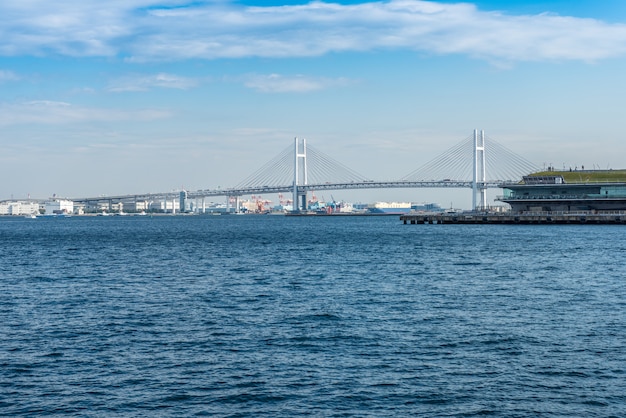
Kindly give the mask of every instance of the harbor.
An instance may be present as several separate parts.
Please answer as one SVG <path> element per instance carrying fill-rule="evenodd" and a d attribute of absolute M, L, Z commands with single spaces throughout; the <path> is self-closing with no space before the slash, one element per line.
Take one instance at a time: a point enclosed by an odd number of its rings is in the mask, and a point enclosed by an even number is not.
<path fill-rule="evenodd" d="M 626 224 L 626 211 L 604 212 L 600 213 L 586 212 L 542 212 L 520 213 L 431 213 L 409 214 L 401 215 L 400 219 L 405 224 Z"/>

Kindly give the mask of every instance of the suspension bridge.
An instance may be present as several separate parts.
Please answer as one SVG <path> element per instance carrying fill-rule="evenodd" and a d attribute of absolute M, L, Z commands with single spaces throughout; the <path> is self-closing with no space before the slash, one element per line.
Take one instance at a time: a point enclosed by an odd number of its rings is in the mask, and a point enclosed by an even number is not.
<path fill-rule="evenodd" d="M 355 171 L 307 143 L 305 139 L 295 138 L 293 143 L 234 187 L 191 191 L 182 190 L 177 192 L 77 198 L 72 199 L 75 203 L 90 205 L 106 202 L 111 206 L 116 203 L 126 203 L 144 201 L 165 201 L 179 199 L 188 199 L 202 200 L 200 208 L 204 208 L 206 198 L 224 196 L 228 202 L 233 201 L 238 212 L 240 197 L 250 195 L 291 193 L 294 211 L 307 210 L 307 194 L 316 191 L 358 189 L 413 188 L 472 188 L 473 209 L 487 208 L 487 188 L 500 188 L 502 184 L 521 181 L 522 176 L 538 170 L 537 166 L 495 141 L 485 136 L 484 131 L 475 130 L 472 134 L 424 165 L 397 180 L 387 181 L 373 180 Z"/>

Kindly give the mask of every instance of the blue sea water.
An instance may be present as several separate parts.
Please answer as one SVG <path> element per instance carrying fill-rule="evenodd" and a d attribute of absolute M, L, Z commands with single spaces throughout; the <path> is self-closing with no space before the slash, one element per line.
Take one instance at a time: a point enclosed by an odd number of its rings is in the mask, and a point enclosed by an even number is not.
<path fill-rule="evenodd" d="M 65 219 L 0 219 L 0 416 L 256 416 L 289 417 L 300 415 L 335 417 L 423 416 L 434 417 L 506 416 L 589 417 L 626 416 L 626 227 L 594 225 L 403 225 L 397 217 L 166 216 L 160 217 L 76 217 Z"/>

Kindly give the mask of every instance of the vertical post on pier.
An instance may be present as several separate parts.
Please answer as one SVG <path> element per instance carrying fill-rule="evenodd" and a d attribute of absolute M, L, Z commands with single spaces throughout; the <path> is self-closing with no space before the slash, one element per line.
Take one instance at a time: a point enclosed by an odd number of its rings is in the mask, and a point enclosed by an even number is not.
<path fill-rule="evenodd" d="M 306 139 L 302 138 L 301 147 L 297 136 L 294 142 L 294 170 L 293 193 L 293 210 L 298 212 L 301 208 L 306 211 L 306 191 L 300 192 L 298 186 L 307 184 L 307 173 L 306 150 Z M 303 194 L 302 201 L 302 205 L 299 204 L 299 198 L 301 194 Z M 303 160 L 301 165 L 299 159 Z M 302 171 L 302 175 L 300 177 L 300 171 Z"/>
<path fill-rule="evenodd" d="M 485 147 L 484 129 L 481 131 L 480 140 L 477 128 L 474 131 L 474 138 L 473 179 L 472 183 L 473 197 L 473 210 L 479 209 L 483 210 L 487 207 L 486 200 L 486 186 L 485 188 L 486 180 Z M 478 201 L 478 195 L 480 192 L 480 208 Z"/>

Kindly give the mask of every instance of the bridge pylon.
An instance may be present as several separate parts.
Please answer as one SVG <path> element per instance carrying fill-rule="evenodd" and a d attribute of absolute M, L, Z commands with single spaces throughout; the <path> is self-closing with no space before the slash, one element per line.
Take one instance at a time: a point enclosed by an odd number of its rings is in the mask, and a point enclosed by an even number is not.
<path fill-rule="evenodd" d="M 485 139 L 484 130 L 481 130 L 480 137 L 477 129 L 474 129 L 474 136 L 473 169 L 473 179 L 472 183 L 473 197 L 473 210 L 484 210 L 487 206 L 487 198 L 486 193 L 487 189 L 486 180 L 486 170 L 485 147 Z M 478 201 L 480 194 L 480 204 Z"/>
<path fill-rule="evenodd" d="M 307 195 L 306 190 L 300 190 L 298 186 L 306 186 L 308 181 L 307 176 L 307 164 L 306 139 L 299 140 L 299 138 L 295 137 L 294 142 L 294 168 L 293 191 L 293 211 L 307 210 Z"/>

